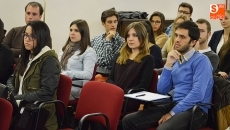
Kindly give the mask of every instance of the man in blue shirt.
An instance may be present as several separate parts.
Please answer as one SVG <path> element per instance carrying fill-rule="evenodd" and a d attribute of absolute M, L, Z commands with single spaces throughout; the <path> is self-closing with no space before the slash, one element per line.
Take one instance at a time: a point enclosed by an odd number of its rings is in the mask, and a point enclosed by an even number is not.
<path fill-rule="evenodd" d="M 162 73 L 160 78 L 158 82 L 157 91 L 161 94 L 167 94 L 170 90 L 174 89 L 173 99 L 173 103 L 164 105 L 160 105 L 152 108 L 130 114 L 124 117 L 122 121 L 123 129 L 126 130 L 134 129 L 137 130 L 142 129 L 146 129 L 151 127 L 158 126 L 157 130 L 185 130 L 189 129 L 189 125 L 191 120 L 192 108 L 198 103 L 210 103 L 212 95 L 213 87 L 212 66 L 207 56 L 195 51 L 194 47 L 200 36 L 200 32 L 198 26 L 194 22 L 186 21 L 178 25 L 175 32 L 175 36 L 174 49 L 168 54 L 166 62 Z M 208 116 L 207 115 L 208 109 L 201 106 L 195 113 L 193 123 L 193 129 L 196 129 L 200 127 L 204 126 L 207 121 Z"/>
<path fill-rule="evenodd" d="M 184 2 L 183 2 L 179 5 L 178 9 L 177 16 L 179 16 L 183 14 L 184 15 L 185 15 L 190 18 L 191 22 L 192 21 L 191 16 L 192 16 L 193 8 L 191 4 Z M 171 37 L 171 34 L 173 23 L 172 24 L 168 26 L 165 32 L 168 36 L 169 37 Z"/>

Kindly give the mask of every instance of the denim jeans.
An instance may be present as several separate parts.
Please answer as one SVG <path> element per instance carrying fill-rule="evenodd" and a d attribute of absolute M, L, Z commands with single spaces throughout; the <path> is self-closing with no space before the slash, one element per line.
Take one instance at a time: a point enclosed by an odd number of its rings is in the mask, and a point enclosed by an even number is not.
<path fill-rule="evenodd" d="M 166 105 L 161 105 L 151 108 L 140 111 L 127 115 L 123 118 L 122 123 L 123 130 L 144 130 L 153 127 L 157 127 L 157 130 L 189 130 L 189 126 L 191 119 L 192 112 L 192 108 L 188 110 L 177 114 L 172 117 L 163 123 L 158 126 L 158 122 L 163 115 L 170 112 L 171 110 L 175 105 L 176 104 L 164 104 Z M 202 109 L 198 108 L 195 113 L 193 120 L 193 125 L 192 129 L 197 129 L 197 128 L 205 126 L 208 116 Z"/>

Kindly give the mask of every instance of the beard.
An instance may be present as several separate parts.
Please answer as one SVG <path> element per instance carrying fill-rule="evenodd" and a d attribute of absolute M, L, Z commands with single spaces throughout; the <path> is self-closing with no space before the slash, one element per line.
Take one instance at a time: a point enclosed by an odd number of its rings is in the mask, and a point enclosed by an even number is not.
<path fill-rule="evenodd" d="M 179 49 L 177 49 L 177 51 L 183 54 L 184 54 L 190 50 L 190 43 L 187 44 L 183 46 Z"/>

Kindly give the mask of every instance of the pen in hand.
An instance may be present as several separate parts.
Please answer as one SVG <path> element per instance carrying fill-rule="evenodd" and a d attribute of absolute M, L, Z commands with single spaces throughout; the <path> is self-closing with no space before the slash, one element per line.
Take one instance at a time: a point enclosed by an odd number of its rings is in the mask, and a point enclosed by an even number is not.
<path fill-rule="evenodd" d="M 138 95 L 135 97 L 145 96 L 145 94 L 140 94 L 142 95 Z"/>

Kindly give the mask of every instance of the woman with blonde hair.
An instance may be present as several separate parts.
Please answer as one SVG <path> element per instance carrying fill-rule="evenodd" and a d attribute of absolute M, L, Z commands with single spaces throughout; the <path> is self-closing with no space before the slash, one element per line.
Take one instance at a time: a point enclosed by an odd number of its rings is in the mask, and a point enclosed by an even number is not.
<path fill-rule="evenodd" d="M 113 66 L 111 72 L 108 77 L 107 82 L 114 84 L 122 88 L 126 94 L 128 90 L 133 89 L 143 88 L 147 91 L 149 87 L 151 82 L 154 66 L 154 58 L 150 55 L 149 50 L 148 34 L 146 29 L 142 23 L 138 22 L 133 22 L 126 28 L 125 33 L 125 42 L 119 53 L 116 57 L 116 61 Z M 140 105 L 138 101 L 133 100 L 129 100 L 129 103 L 127 107 L 127 111 L 137 110 L 139 106 Z"/>
<path fill-rule="evenodd" d="M 173 23 L 172 32 L 171 36 L 166 42 L 164 46 L 161 51 L 162 53 L 162 57 L 165 58 L 167 57 L 167 55 L 172 49 L 174 43 L 175 37 L 175 30 L 177 26 L 181 23 L 185 21 L 190 20 L 186 15 L 181 15 L 177 17 L 176 18 Z"/>
<path fill-rule="evenodd" d="M 148 34 L 146 29 L 142 23 L 138 22 L 133 22 L 126 28 L 125 33 L 125 40 L 126 40 L 117 57 L 115 61 L 116 61 L 107 80 L 107 82 L 115 84 L 120 87 L 126 92 L 128 90 L 132 88 L 144 88 L 147 90 L 151 82 L 153 70 L 154 68 L 154 60 L 152 56 L 150 55 L 149 50 L 148 43 L 149 45 L 148 38 Z"/>

